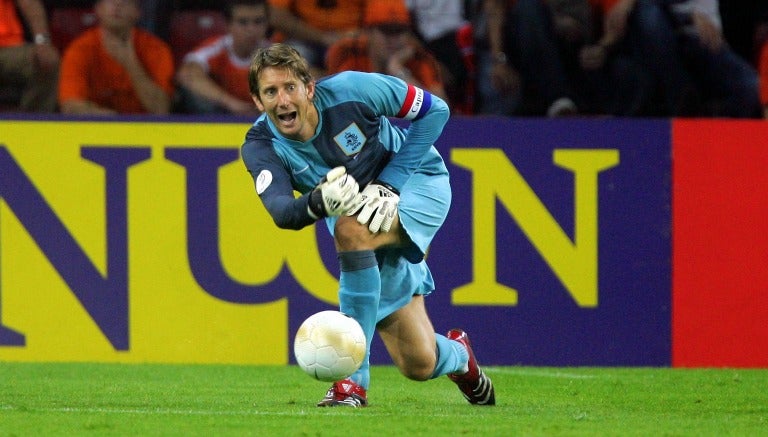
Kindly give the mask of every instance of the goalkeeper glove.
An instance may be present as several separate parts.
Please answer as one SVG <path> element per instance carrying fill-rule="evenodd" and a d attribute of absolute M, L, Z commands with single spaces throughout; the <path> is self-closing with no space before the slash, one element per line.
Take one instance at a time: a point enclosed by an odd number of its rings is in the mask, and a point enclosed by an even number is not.
<path fill-rule="evenodd" d="M 327 174 L 320 182 L 316 188 L 310 193 L 308 207 L 308 211 L 311 216 L 316 219 L 322 217 L 345 215 L 349 210 L 358 208 L 360 200 L 359 185 L 353 177 L 347 173 L 345 168 L 340 166 L 332 169 Z"/>
<path fill-rule="evenodd" d="M 361 194 L 361 201 L 358 207 L 348 212 L 347 215 L 352 215 L 360 210 L 357 221 L 362 224 L 368 224 L 369 229 L 372 233 L 376 233 L 380 231 L 389 232 L 397 211 L 400 198 L 399 193 L 395 188 L 381 181 L 375 181 L 365 187 Z"/>

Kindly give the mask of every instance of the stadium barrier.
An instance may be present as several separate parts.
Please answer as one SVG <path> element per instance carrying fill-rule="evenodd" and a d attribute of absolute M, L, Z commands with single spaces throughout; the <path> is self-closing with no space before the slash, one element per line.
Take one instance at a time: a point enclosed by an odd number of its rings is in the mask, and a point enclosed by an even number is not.
<path fill-rule="evenodd" d="M 451 172 L 454 204 L 428 256 L 438 289 L 428 298 L 428 308 L 439 333 L 457 326 L 470 331 L 476 351 L 485 364 L 560 366 L 709 366 L 768 367 L 768 272 L 768 236 L 765 215 L 768 192 L 768 123 L 760 121 L 577 119 L 558 120 L 452 117 L 437 145 Z M 101 120 L 7 118 L 0 120 L 0 361 L 56 361 L 289 364 L 293 332 L 308 314 L 335 306 L 338 268 L 331 242 L 323 225 L 296 231 L 278 230 L 260 204 L 238 153 L 249 121 L 121 118 Z M 373 363 L 390 363 L 379 340 L 374 341 Z"/>

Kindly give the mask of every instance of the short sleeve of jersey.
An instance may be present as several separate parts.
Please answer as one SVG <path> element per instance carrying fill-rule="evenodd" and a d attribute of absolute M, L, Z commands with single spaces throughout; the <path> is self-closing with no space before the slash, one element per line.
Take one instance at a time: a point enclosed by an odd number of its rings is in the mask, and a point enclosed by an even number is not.
<path fill-rule="evenodd" d="M 72 99 L 87 99 L 89 95 L 89 87 L 86 79 L 87 75 L 82 73 L 88 70 L 93 51 L 97 44 L 97 34 L 95 30 L 86 30 L 67 47 L 63 54 L 60 65 L 60 69 L 58 93 L 60 103 Z"/>
<path fill-rule="evenodd" d="M 173 55 L 170 46 L 162 40 L 147 32 L 136 29 L 135 42 L 136 50 L 139 57 L 155 83 L 163 89 L 169 96 L 173 94 L 174 90 L 174 77 L 175 69 Z"/>
<path fill-rule="evenodd" d="M 182 62 L 185 63 L 193 63 L 198 65 L 207 73 L 210 71 L 210 59 L 225 50 L 222 40 L 223 36 L 215 36 L 205 40 L 184 56 Z"/>

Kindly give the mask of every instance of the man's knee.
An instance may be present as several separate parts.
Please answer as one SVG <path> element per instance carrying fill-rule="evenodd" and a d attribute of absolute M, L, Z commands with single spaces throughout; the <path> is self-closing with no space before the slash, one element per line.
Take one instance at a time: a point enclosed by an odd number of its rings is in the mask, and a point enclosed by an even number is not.
<path fill-rule="evenodd" d="M 374 233 L 370 232 L 367 224 L 362 224 L 358 222 L 356 217 L 340 216 L 336 223 L 334 231 L 334 236 L 336 248 L 338 252 L 347 251 L 374 250 L 380 247 L 387 246 L 393 246 L 401 244 L 407 238 L 399 224 L 399 220 L 396 218 L 392 225 L 389 232 L 382 232 Z"/>
<path fill-rule="evenodd" d="M 340 216 L 336 223 L 334 231 L 334 237 L 336 246 L 338 251 L 352 251 L 372 249 L 372 242 L 373 236 L 365 226 L 357 222 L 355 217 Z"/>
<path fill-rule="evenodd" d="M 436 363 L 436 356 L 424 354 L 423 356 L 416 358 L 413 357 L 405 361 L 399 368 L 400 372 L 409 379 L 416 381 L 425 381 L 431 378 L 434 372 Z"/>

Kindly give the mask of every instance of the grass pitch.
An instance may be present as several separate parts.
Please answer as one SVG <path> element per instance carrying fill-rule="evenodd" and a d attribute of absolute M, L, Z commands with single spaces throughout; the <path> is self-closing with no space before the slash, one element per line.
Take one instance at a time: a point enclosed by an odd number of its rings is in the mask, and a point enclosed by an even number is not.
<path fill-rule="evenodd" d="M 0 436 L 54 435 L 206 435 L 312 436 L 339 435 L 484 435 L 491 436 L 530 435 L 707 435 L 768 436 L 768 370 L 726 369 L 486 367 L 496 387 L 497 406 L 491 407 L 470 406 L 447 378 L 421 383 L 405 380 L 392 366 L 373 367 L 368 409 L 314 407 L 330 384 L 313 381 L 294 366 L 271 366 L 0 363 Z"/>

